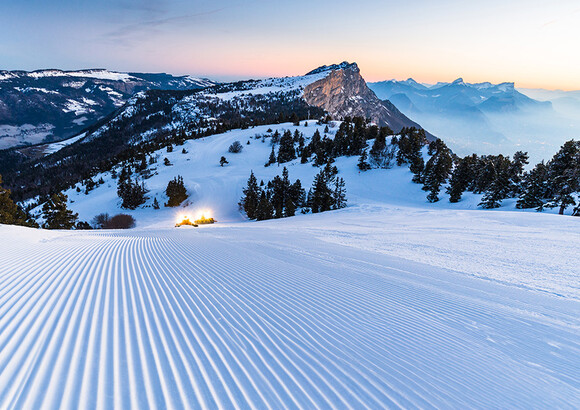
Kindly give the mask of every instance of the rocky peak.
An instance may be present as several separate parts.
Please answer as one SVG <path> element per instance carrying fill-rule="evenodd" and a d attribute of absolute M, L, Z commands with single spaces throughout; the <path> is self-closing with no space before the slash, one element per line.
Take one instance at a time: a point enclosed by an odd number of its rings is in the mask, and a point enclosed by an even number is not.
<path fill-rule="evenodd" d="M 349 70 L 353 70 L 358 72 L 360 71 L 357 64 L 355 63 L 350 63 L 344 60 L 341 64 L 324 65 L 313 70 L 306 74 L 307 75 L 317 74 L 330 71 L 347 69 Z"/>
<path fill-rule="evenodd" d="M 314 74 L 329 71 L 327 76 L 306 86 L 304 90 L 304 98 L 309 105 L 321 108 L 330 113 L 334 118 L 340 119 L 349 116 L 358 116 L 369 118 L 375 123 L 381 126 L 388 126 L 396 132 L 400 131 L 402 127 L 421 127 L 401 113 L 394 105 L 387 101 L 383 102 L 368 87 L 356 63 L 344 63 L 321 67 L 308 74 Z"/>

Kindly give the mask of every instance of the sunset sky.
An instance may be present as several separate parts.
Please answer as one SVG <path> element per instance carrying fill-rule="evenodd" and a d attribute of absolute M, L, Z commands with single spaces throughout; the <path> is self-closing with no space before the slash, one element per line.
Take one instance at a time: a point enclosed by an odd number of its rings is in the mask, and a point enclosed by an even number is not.
<path fill-rule="evenodd" d="M 413 78 L 421 82 L 451 81 L 461 76 L 468 82 L 490 81 L 494 82 L 515 81 L 517 86 L 556 89 L 580 89 L 580 58 L 577 42 L 580 37 L 580 5 L 579 1 L 491 0 L 480 2 L 449 0 L 435 1 L 419 0 L 405 2 L 385 0 L 333 1 L 329 0 L 280 2 L 261 0 L 250 1 L 146 0 L 52 0 L 4 1 L 0 17 L 0 69 L 18 69 L 31 70 L 43 68 L 77 69 L 98 67 L 121 71 L 164 72 L 202 76 L 223 80 L 302 74 L 318 66 L 347 60 L 358 62 L 366 81 Z"/>

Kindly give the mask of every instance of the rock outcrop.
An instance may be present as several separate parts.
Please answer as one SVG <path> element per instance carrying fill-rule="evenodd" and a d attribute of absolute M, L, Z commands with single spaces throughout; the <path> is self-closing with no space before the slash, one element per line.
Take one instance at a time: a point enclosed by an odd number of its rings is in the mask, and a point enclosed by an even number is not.
<path fill-rule="evenodd" d="M 398 132 L 404 127 L 413 127 L 422 128 L 420 125 L 411 120 L 399 111 L 394 105 L 387 101 L 381 101 L 367 85 L 356 63 L 342 63 L 337 65 L 325 66 L 315 70 L 309 74 L 324 71 L 331 71 L 327 76 L 306 86 L 304 90 L 304 98 L 309 105 L 315 106 L 323 109 L 330 113 L 334 118 L 339 119 L 349 116 L 361 116 L 367 118 L 381 126 L 389 126 L 393 131 Z"/>

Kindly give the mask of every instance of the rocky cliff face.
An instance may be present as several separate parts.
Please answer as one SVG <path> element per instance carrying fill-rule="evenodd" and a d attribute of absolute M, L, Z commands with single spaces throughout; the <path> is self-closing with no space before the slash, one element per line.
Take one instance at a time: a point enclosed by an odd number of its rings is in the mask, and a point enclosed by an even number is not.
<path fill-rule="evenodd" d="M 368 87 L 361 75 L 357 64 L 342 63 L 337 65 L 321 67 L 318 71 L 323 70 L 331 71 L 327 76 L 306 86 L 304 90 L 304 98 L 308 104 L 328 111 L 334 118 L 339 119 L 349 116 L 361 116 L 367 118 L 381 126 L 388 126 L 396 132 L 400 131 L 404 127 L 413 127 L 422 128 L 419 124 L 415 123 L 399 111 L 394 105 L 387 101 L 383 102 Z"/>

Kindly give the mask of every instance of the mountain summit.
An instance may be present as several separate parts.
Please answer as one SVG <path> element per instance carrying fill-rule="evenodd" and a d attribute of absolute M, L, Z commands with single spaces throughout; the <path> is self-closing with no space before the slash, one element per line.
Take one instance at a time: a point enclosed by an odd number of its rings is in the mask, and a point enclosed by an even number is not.
<path fill-rule="evenodd" d="M 344 63 L 328 66 L 324 66 L 310 72 L 309 74 L 328 72 L 327 76 L 307 85 L 304 90 L 304 98 L 309 105 L 322 108 L 336 118 L 343 118 L 347 116 L 360 116 L 369 119 L 380 126 L 388 126 L 398 133 L 403 127 L 422 128 L 403 114 L 389 101 L 381 101 L 367 85 L 360 73 L 360 69 L 356 63 L 342 62 Z"/>

